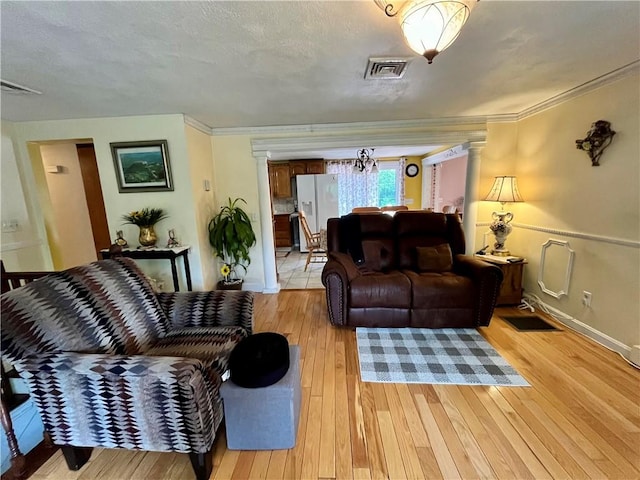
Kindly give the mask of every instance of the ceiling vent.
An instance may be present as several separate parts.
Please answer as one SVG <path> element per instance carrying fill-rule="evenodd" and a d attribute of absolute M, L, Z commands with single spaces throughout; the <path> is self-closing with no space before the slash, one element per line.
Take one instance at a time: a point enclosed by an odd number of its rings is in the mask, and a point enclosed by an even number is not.
<path fill-rule="evenodd" d="M 4 80 L 0 80 L 0 89 L 4 92 L 19 94 L 35 94 L 39 95 L 43 93 L 42 92 L 32 89 L 28 87 L 11 82 Z"/>
<path fill-rule="evenodd" d="M 398 79 L 403 77 L 410 59 L 406 58 L 369 58 L 367 68 L 364 77 L 366 79 Z"/>

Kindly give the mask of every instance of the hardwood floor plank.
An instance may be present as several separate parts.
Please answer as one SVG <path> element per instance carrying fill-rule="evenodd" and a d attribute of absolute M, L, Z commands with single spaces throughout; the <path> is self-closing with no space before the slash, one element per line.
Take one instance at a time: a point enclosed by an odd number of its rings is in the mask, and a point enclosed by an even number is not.
<path fill-rule="evenodd" d="M 385 458 L 385 454 L 381 436 L 380 428 L 372 388 L 370 383 L 360 383 L 362 406 L 362 410 L 364 429 L 364 437 L 366 441 L 368 465 L 371 473 L 372 480 L 387 479 L 389 475 Z"/>
<path fill-rule="evenodd" d="M 319 476 L 323 478 L 335 478 L 336 473 L 336 393 L 335 330 L 333 329 L 328 329 L 326 337 L 324 368 L 322 386 L 322 411 L 320 441 Z"/>
<path fill-rule="evenodd" d="M 463 449 L 466 453 L 479 477 L 483 479 L 495 478 L 496 476 L 485 456 L 473 435 L 471 429 L 465 421 L 463 416 L 454 404 L 451 393 L 454 389 L 450 386 L 437 386 L 436 392 L 440 398 L 442 407 L 451 421 L 452 426 L 460 440 Z"/>
<path fill-rule="evenodd" d="M 255 455 L 251 469 L 248 478 L 254 480 L 259 480 L 266 479 L 267 474 L 270 463 L 272 452 L 270 451 L 257 451 Z"/>
<path fill-rule="evenodd" d="M 351 445 L 351 430 L 349 414 L 350 410 L 347 381 L 345 351 L 345 345 L 343 341 L 336 341 L 335 352 L 335 381 L 336 385 L 335 392 L 335 402 L 336 406 L 335 415 L 335 434 L 336 478 L 348 480 L 353 478 L 353 465 Z"/>
<path fill-rule="evenodd" d="M 427 435 L 424 429 L 412 395 L 407 384 L 396 384 L 395 386 L 400 404 L 400 405 L 394 407 L 394 411 L 398 411 L 404 414 L 413 442 L 416 448 L 429 447 L 429 443 Z"/>
<path fill-rule="evenodd" d="M 301 473 L 302 478 L 318 478 L 320 439 L 322 411 L 322 397 L 310 395 L 309 403 L 308 420 L 303 453 Z"/>
<path fill-rule="evenodd" d="M 236 450 L 226 450 L 217 469 L 213 470 L 213 479 L 218 480 L 229 480 L 231 479 L 239 457 L 240 452 Z"/>
<path fill-rule="evenodd" d="M 248 451 L 244 450 L 240 452 L 236 464 L 231 476 L 232 480 L 245 480 L 251 478 L 250 474 L 256 454 L 256 451 Z"/>
<path fill-rule="evenodd" d="M 289 452 L 288 450 L 276 450 L 271 452 L 271 454 L 268 465 L 265 478 L 268 480 L 279 480 L 285 478 L 285 472 L 287 459 Z"/>
<path fill-rule="evenodd" d="M 387 468 L 389 480 L 403 480 L 409 478 L 415 478 L 409 476 L 405 470 L 403 461 L 393 422 L 389 411 L 377 411 L 378 424 L 380 429 L 380 434 L 384 451 L 385 461 Z"/>
<path fill-rule="evenodd" d="M 443 477 L 447 479 L 461 479 L 460 474 L 447 446 L 443 436 L 441 433 L 427 401 L 424 395 L 418 394 L 415 399 L 423 426 L 429 438 L 435 458 Z"/>
<path fill-rule="evenodd" d="M 403 415 L 403 411 L 395 384 L 388 384 L 382 384 L 384 388 L 384 392 L 386 396 L 393 427 L 402 459 L 407 479 L 414 479 L 419 480 L 425 477 L 424 476 L 418 456 L 416 447 L 413 441 L 407 420 L 406 415 Z"/>
<path fill-rule="evenodd" d="M 516 478 L 533 480 L 535 478 L 532 472 L 528 469 L 526 464 L 519 455 L 509 440 L 500 429 L 498 425 L 488 412 L 476 394 L 476 387 L 459 387 L 462 394 L 466 399 L 469 404 L 474 406 L 474 411 L 483 425 L 486 431 L 490 432 L 495 445 L 502 456 L 514 473 Z"/>

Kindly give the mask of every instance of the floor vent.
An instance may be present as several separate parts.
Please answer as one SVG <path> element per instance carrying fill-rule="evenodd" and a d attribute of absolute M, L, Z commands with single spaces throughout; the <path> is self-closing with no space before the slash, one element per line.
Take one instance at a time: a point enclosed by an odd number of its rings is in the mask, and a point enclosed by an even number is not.
<path fill-rule="evenodd" d="M 35 94 L 39 95 L 43 93 L 42 92 L 32 89 L 28 87 L 11 82 L 4 80 L 0 80 L 0 89 L 4 92 L 14 93 L 19 94 Z"/>
<path fill-rule="evenodd" d="M 364 77 L 366 79 L 398 79 L 403 77 L 410 59 L 404 58 L 369 58 L 367 68 Z"/>

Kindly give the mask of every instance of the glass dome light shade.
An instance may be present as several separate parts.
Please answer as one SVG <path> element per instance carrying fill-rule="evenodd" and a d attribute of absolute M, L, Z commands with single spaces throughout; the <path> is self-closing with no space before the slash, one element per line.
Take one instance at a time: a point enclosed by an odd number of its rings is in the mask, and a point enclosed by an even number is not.
<path fill-rule="evenodd" d="M 450 46 L 455 40 L 469 17 L 470 12 L 477 0 L 438 1 L 434 0 L 413 0 L 404 5 L 400 14 L 400 22 L 403 33 L 408 44 L 415 52 L 425 56 L 430 64 L 436 55 Z"/>

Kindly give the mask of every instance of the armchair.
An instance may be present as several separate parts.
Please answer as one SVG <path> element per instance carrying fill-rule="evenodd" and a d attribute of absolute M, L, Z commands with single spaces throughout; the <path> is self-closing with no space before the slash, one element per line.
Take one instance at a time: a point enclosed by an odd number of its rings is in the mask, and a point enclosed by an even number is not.
<path fill-rule="evenodd" d="M 53 443 L 60 446 L 70 469 L 77 470 L 89 459 L 90 447 L 118 448 L 189 453 L 196 477 L 200 480 L 209 478 L 211 471 L 211 448 L 223 416 L 219 390 L 231 351 L 237 343 L 252 333 L 253 297 L 249 291 L 223 291 L 156 294 L 142 273 L 130 259 L 121 258 L 96 262 L 53 274 L 1 295 L 2 321 L 1 341 L 3 357 L 12 362 L 26 383 Z"/>

